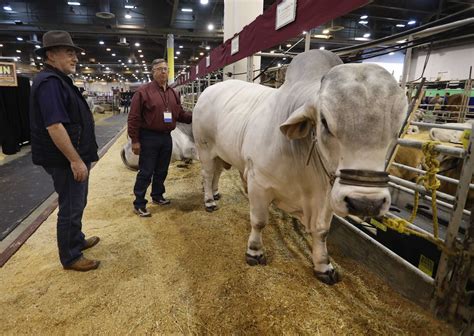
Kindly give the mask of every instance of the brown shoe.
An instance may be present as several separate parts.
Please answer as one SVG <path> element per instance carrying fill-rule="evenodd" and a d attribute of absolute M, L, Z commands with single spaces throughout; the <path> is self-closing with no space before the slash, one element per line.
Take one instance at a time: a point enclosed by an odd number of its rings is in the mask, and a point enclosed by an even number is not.
<path fill-rule="evenodd" d="M 85 240 L 84 247 L 81 249 L 84 250 L 91 248 L 97 244 L 100 240 L 100 238 L 96 236 L 93 236 Z"/>
<path fill-rule="evenodd" d="M 92 270 L 97 269 L 100 264 L 100 261 L 96 260 L 91 260 L 82 256 L 76 261 L 68 266 L 64 266 L 64 269 L 68 270 L 72 270 L 84 272 Z"/>

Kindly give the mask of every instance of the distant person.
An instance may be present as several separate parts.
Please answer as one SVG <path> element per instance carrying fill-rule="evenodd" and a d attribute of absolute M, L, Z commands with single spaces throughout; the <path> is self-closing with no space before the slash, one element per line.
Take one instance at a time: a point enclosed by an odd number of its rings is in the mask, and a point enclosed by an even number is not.
<path fill-rule="evenodd" d="M 45 67 L 33 80 L 30 99 L 31 147 L 33 163 L 42 166 L 52 178 L 55 190 L 58 194 L 59 209 L 57 224 L 57 239 L 60 261 L 64 268 L 77 271 L 87 271 L 95 269 L 100 265 L 99 261 L 85 258 L 82 251 L 94 246 L 100 241 L 99 237 L 94 236 L 86 239 L 82 231 L 82 216 L 87 201 L 89 173 L 92 162 L 98 161 L 97 147 L 94 128 L 94 120 L 90 110 L 83 96 L 68 76 L 76 73 L 77 53 L 84 50 L 74 45 L 70 35 L 64 31 L 49 31 L 43 35 L 43 47 L 35 50 L 36 54 L 44 58 Z"/>
<path fill-rule="evenodd" d="M 153 203 L 160 205 L 166 205 L 171 202 L 164 197 L 165 189 L 164 184 L 167 174 L 172 152 L 172 141 L 170 133 L 176 126 L 177 121 L 190 124 L 192 120 L 192 115 L 185 112 L 181 105 L 178 93 L 168 86 L 168 63 L 163 59 L 157 59 L 152 62 L 153 81 L 139 87 L 133 96 L 131 103 L 131 108 L 128 120 L 128 133 L 132 141 L 132 150 L 134 154 L 139 155 L 139 169 L 134 188 L 135 199 L 133 203 L 135 213 L 141 217 L 151 217 L 146 207 L 147 201 L 145 197 L 148 186 L 152 183 L 151 197 Z"/>

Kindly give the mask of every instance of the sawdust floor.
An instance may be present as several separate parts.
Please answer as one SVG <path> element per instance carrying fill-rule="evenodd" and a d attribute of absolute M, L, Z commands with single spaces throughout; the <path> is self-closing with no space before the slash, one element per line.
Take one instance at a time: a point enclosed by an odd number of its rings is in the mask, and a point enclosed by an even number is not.
<path fill-rule="evenodd" d="M 132 189 L 135 173 L 124 168 L 118 152 L 126 140 L 123 135 L 91 172 L 89 203 L 84 215 L 84 230 L 87 235 L 99 235 L 102 240 L 97 246 L 85 253 L 86 257 L 101 259 L 102 263 L 98 270 L 85 273 L 62 270 L 58 260 L 55 237 L 56 211 L 49 218 L 0 271 L 0 323 L 2 335 L 28 334 L 33 335 L 127 335 L 173 334 L 182 335 L 296 335 L 455 335 L 450 327 L 430 317 L 429 313 L 396 294 L 378 277 L 362 266 L 338 253 L 334 246 L 329 246 L 329 250 L 344 278 L 336 286 L 326 286 L 313 278 L 308 237 L 298 232 L 287 217 L 273 210 L 264 237 L 270 264 L 265 267 L 248 267 L 244 260 L 249 227 L 248 202 L 242 193 L 238 173 L 233 170 L 225 172 L 221 180 L 221 209 L 211 215 L 203 210 L 199 163 L 188 169 L 180 169 L 172 165 L 167 182 L 167 196 L 173 201 L 168 207 L 150 206 L 153 218 L 139 218 L 132 213 Z"/>

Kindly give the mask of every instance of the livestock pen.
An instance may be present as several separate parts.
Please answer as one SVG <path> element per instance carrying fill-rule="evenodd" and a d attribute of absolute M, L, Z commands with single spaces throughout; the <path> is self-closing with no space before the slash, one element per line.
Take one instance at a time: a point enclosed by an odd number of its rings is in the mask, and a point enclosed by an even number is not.
<path fill-rule="evenodd" d="M 221 178 L 222 208 L 214 214 L 205 213 L 203 206 L 199 162 L 186 169 L 171 167 L 166 192 L 172 202 L 169 207 L 150 207 L 153 217 L 146 219 L 137 217 L 132 211 L 132 191 L 135 174 L 123 165 L 119 153 L 127 138 L 123 134 L 91 172 L 90 195 L 84 218 L 84 229 L 87 234 L 100 236 L 102 240 L 97 246 L 86 252 L 87 256 L 103 260 L 96 272 L 80 273 L 63 271 L 58 263 L 55 236 L 56 211 L 46 221 L 1 270 L 0 321 L 3 335 L 30 334 L 195 334 L 218 335 L 230 334 L 249 335 L 293 334 L 346 335 L 388 334 L 393 335 L 455 335 L 454 330 L 443 322 L 436 320 L 425 310 L 397 294 L 372 270 L 360 264 L 330 241 L 329 248 L 343 280 L 334 286 L 325 285 L 315 279 L 311 270 L 311 251 L 308 236 L 297 222 L 279 211 L 272 209 L 265 236 L 270 265 L 263 267 L 250 267 L 245 263 L 244 252 L 250 227 L 248 217 L 248 202 L 242 190 L 239 174 L 234 170 L 226 171 Z"/>

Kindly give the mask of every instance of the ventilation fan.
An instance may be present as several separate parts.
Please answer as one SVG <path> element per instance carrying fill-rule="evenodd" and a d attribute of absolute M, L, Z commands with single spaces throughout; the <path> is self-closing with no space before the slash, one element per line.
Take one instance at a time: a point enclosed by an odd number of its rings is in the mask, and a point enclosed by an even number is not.
<path fill-rule="evenodd" d="M 344 29 L 346 27 L 342 26 L 334 25 L 333 21 L 331 21 L 331 26 L 327 28 L 329 31 L 334 32 L 339 31 Z"/>
<path fill-rule="evenodd" d="M 110 5 L 109 0 L 100 0 L 100 4 L 99 5 L 100 11 L 96 13 L 96 16 L 103 19 L 110 19 L 115 18 L 115 14 L 111 13 L 110 10 Z"/>
<path fill-rule="evenodd" d="M 126 39 L 126 37 L 121 37 L 119 42 L 117 42 L 117 45 L 122 46 L 129 46 L 129 44 Z"/>

